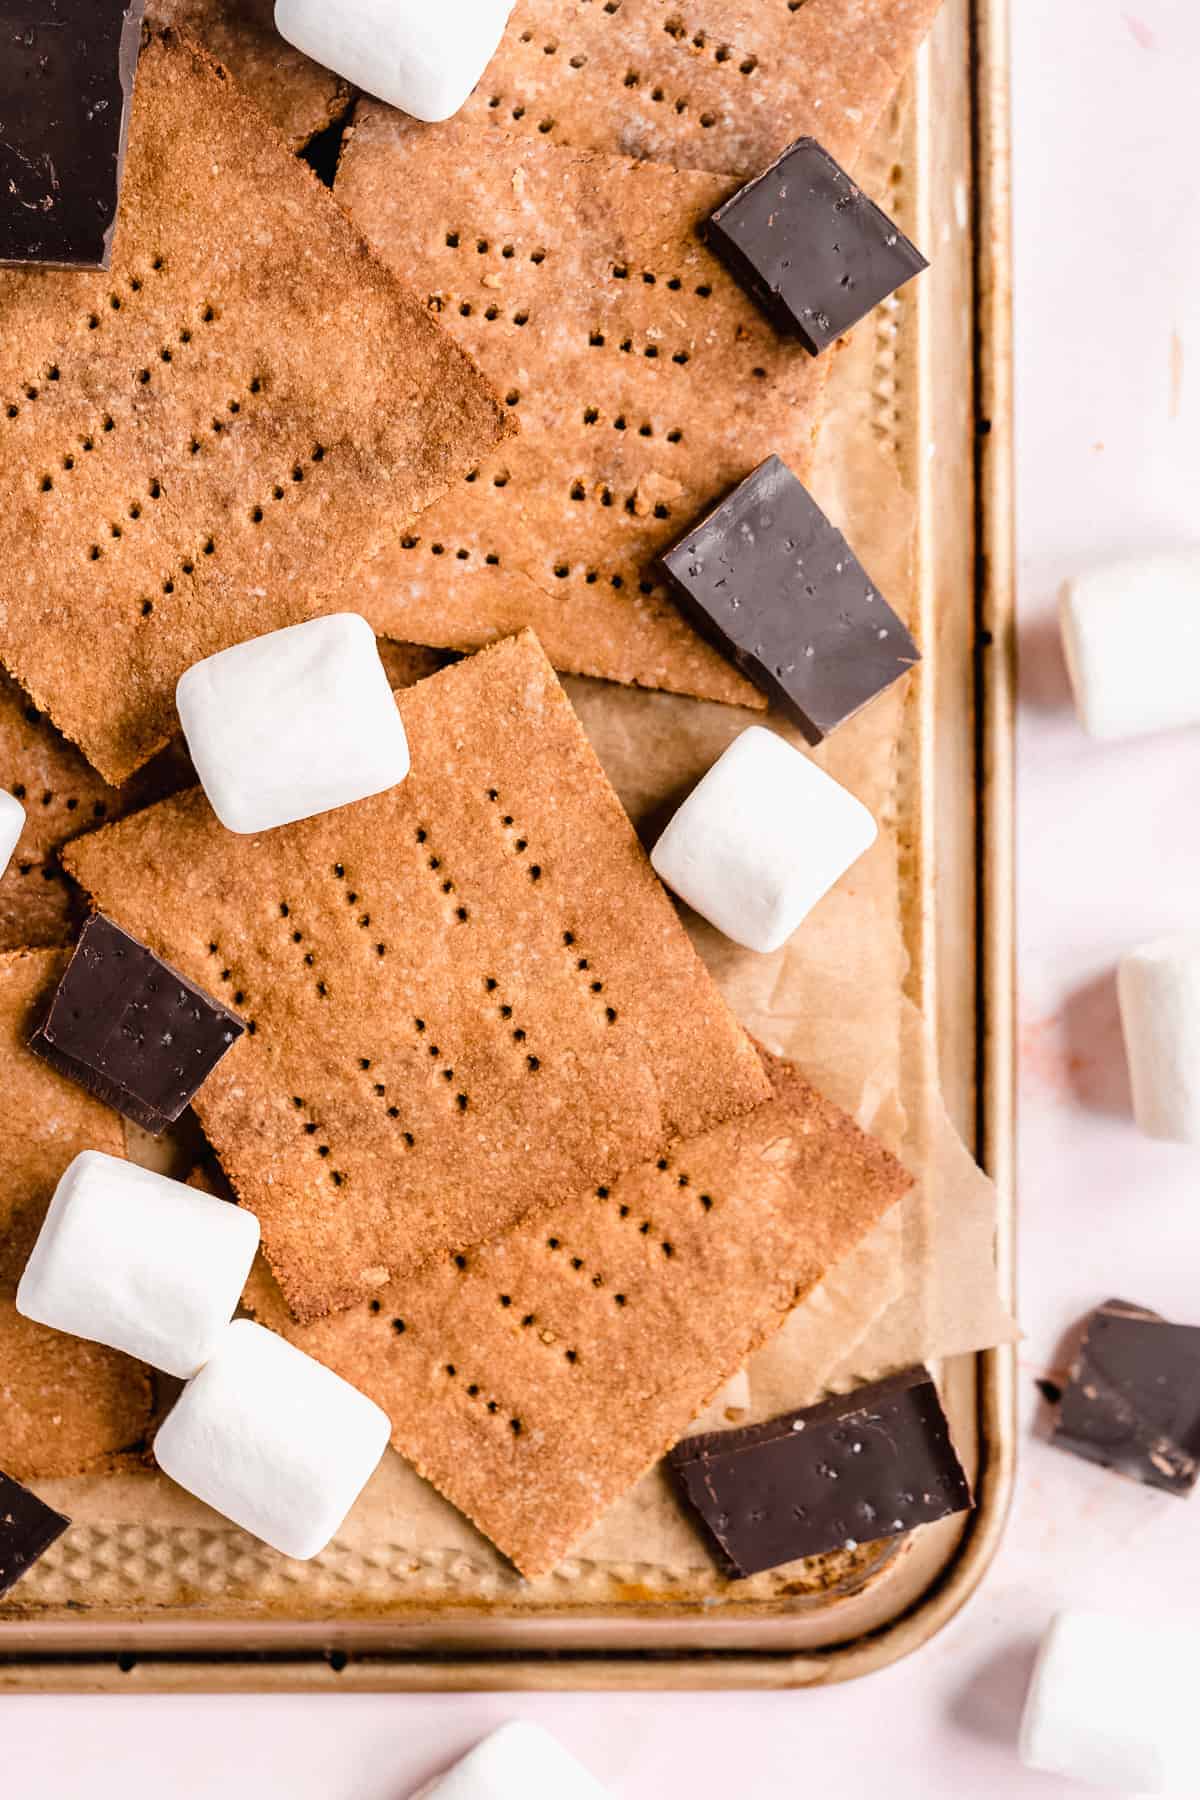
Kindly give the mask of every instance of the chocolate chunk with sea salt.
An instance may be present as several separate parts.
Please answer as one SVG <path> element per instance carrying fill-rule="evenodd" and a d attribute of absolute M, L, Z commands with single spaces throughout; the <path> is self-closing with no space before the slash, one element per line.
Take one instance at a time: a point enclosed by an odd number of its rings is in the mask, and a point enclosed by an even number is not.
<path fill-rule="evenodd" d="M 841 534 L 786 465 L 773 454 L 662 557 L 674 585 L 676 597 L 691 622 L 795 717 L 810 742 L 816 744 L 921 659 L 911 634 L 871 581 Z"/>
<path fill-rule="evenodd" d="M 15 1480 L 0 1472 L 0 1598 L 8 1592 L 46 1551 L 69 1528 L 70 1520 L 55 1511 Z"/>
<path fill-rule="evenodd" d="M 800 137 L 767 169 L 714 211 L 703 230 L 706 242 L 768 314 L 779 331 L 798 335 L 814 356 L 867 315 L 879 303 L 928 266 L 923 256 L 881 209 L 870 200 L 813 137 Z"/>
<path fill-rule="evenodd" d="M 1181 1497 L 1191 1493 L 1200 1475 L 1200 1327 L 1174 1324 L 1154 1312 L 1111 1299 L 1088 1317 L 1083 1342 L 1064 1391 L 1053 1441 L 1079 1456 Z"/>
<path fill-rule="evenodd" d="M 0 0 L 0 263 L 65 269 L 108 268 L 118 207 L 144 0 Z"/>
<path fill-rule="evenodd" d="M 157 1136 L 178 1118 L 209 1074 L 244 1030 L 243 1022 L 105 916 L 97 914 L 87 921 L 46 1017 L 30 1039 L 30 1048 L 112 1107 Z"/>
<path fill-rule="evenodd" d="M 918 1367 L 755 1426 L 685 1439 L 670 1453 L 670 1464 L 683 1492 L 713 1536 L 730 1575 L 747 1576 L 790 1561 L 889 1537 L 970 1508 L 970 1487 L 951 1440 L 947 1421 L 928 1371 Z"/>

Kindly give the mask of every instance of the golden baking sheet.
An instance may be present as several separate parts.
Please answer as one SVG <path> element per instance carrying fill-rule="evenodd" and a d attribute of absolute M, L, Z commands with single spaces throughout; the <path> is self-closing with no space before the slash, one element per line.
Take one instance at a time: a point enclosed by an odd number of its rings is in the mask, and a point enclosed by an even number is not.
<path fill-rule="evenodd" d="M 46 1491 L 77 1518 L 75 1530 L 22 1585 L 17 1612 L 0 1633 L 0 1686 L 120 1686 L 140 1688 L 792 1685 L 858 1672 L 919 1641 L 974 1582 L 999 1531 L 1012 1470 L 1011 1356 L 1004 1351 L 954 1357 L 939 1371 L 956 1438 L 980 1494 L 976 1513 L 899 1542 L 808 1562 L 731 1588 L 713 1573 L 701 1548 L 664 1544 L 670 1518 L 650 1476 L 620 1507 L 635 1509 L 632 1529 L 612 1517 L 552 1578 L 526 1584 L 462 1521 L 429 1505 L 410 1469 L 390 1458 L 367 1497 L 370 1532 L 350 1528 L 316 1564 L 287 1564 L 155 1479 L 138 1476 Z M 828 462 L 825 473 L 855 543 L 865 537 L 894 565 L 902 546 L 872 515 L 888 481 L 903 484 L 914 505 L 910 602 L 926 659 L 920 678 L 892 699 L 897 760 L 884 785 L 872 751 L 879 722 L 838 735 L 827 751 L 832 769 L 889 812 L 888 854 L 872 872 L 873 903 L 893 883 L 895 932 L 862 941 L 882 984 L 870 1035 L 850 1008 L 839 1040 L 833 983 L 848 936 L 836 910 L 801 934 L 808 994 L 821 993 L 822 1032 L 807 1037 L 809 1073 L 883 1136 L 949 1154 L 929 1077 L 937 1077 L 951 1120 L 1000 1177 L 1000 1214 L 978 1194 L 977 1227 L 999 1226 L 1003 1285 L 1009 1273 L 1008 899 L 1007 400 L 1003 124 L 999 95 L 1003 9 L 987 0 L 950 0 L 875 148 L 865 181 L 933 260 L 935 272 L 866 324 L 834 373 L 834 411 L 857 417 L 856 452 Z M 712 754 L 711 730 L 733 734 L 744 718 L 731 712 L 714 728 L 696 702 L 571 684 L 584 723 L 622 761 L 618 719 L 654 742 L 653 758 L 625 757 L 617 778 L 634 816 L 647 821 Z M 859 1346 L 804 1308 L 793 1323 L 816 1384 L 839 1372 L 825 1354 L 835 1339 L 852 1376 L 913 1330 L 912 1306 L 897 1305 L 894 1253 L 846 1266 L 821 1300 L 833 1319 L 857 1319 Z M 786 1042 L 793 1022 L 699 935 L 754 1030 Z M 922 1341 L 955 1346 L 951 1282 L 922 1286 Z M 769 1370 L 721 1397 L 727 1417 L 776 1391 Z M 933 1203 L 911 1220 L 899 1263 L 926 1271 L 937 1259 L 911 1249 L 911 1231 L 938 1234 Z M 976 397 L 988 402 L 987 458 L 976 465 Z M 637 1508 L 656 1524 L 637 1557 L 619 1552 L 637 1537 Z M 866 446 L 888 473 L 859 486 Z M 978 554 L 993 580 L 977 584 Z M 977 1241 L 954 1253 L 978 1258 Z"/>

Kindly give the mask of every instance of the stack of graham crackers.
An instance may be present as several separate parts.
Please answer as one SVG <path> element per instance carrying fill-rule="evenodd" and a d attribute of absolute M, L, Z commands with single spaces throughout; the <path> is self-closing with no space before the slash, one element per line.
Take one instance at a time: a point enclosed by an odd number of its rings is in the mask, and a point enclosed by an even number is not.
<path fill-rule="evenodd" d="M 248 0 L 161 0 L 141 56 L 112 270 L 101 274 L 0 271 L 0 659 L 0 781 L 26 805 L 28 828 L 0 888 L 0 1054 L 13 1101 L 0 1207 L 0 1466 L 25 1479 L 136 1464 L 159 1405 L 148 1370 L 20 1319 L 11 1296 L 58 1175 L 77 1149 L 122 1150 L 117 1116 L 33 1057 L 26 1045 L 90 899 L 250 1026 L 197 1096 L 194 1113 L 237 1198 L 260 1217 L 265 1250 L 246 1307 L 379 1400 L 398 1449 L 529 1575 L 551 1569 L 622 1491 L 684 1434 L 713 1393 L 909 1187 L 896 1162 L 789 1067 L 763 1057 L 722 1002 L 657 880 L 553 670 L 761 708 L 763 697 L 675 611 L 655 559 L 703 511 L 773 451 L 807 473 L 827 366 L 777 334 L 695 230 L 733 185 L 809 129 L 851 166 L 936 10 L 936 0 L 708 0 L 703 29 L 654 0 L 523 0 L 485 78 L 457 120 L 429 127 L 346 91 L 267 32 Z M 245 638 L 346 606 L 365 612 L 383 639 L 413 757 L 412 776 L 387 794 L 255 838 L 224 831 L 173 743 L 175 680 L 196 659 Z M 333 198 L 293 150 L 345 123 Z"/>

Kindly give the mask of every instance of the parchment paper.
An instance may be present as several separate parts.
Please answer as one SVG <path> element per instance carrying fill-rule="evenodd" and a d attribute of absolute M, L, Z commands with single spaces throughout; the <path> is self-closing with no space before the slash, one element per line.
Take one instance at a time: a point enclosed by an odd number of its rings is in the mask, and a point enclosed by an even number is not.
<path fill-rule="evenodd" d="M 769 958 L 743 953 L 692 916 L 686 920 L 703 955 L 743 1023 L 768 1047 L 795 1060 L 815 1083 L 891 1147 L 919 1179 L 913 1193 L 795 1312 L 786 1327 L 725 1389 L 697 1424 L 707 1429 L 764 1417 L 916 1360 L 931 1361 L 1012 1339 L 1016 1331 L 998 1296 L 994 1260 L 995 1194 L 951 1127 L 937 1091 L 933 1047 L 925 1024 L 905 996 L 900 785 L 915 719 L 911 686 L 918 673 L 839 730 L 814 758 L 869 805 L 881 826 L 877 844 L 815 909 L 788 946 Z M 543 1582 L 525 1583 L 473 1527 L 391 1452 L 334 1545 L 316 1562 L 298 1566 L 272 1554 L 154 1475 L 45 1485 L 79 1523 L 22 1585 L 22 1596 L 51 1605 L 87 1594 L 118 1605 L 202 1603 L 208 1612 L 252 1604 L 297 1614 L 332 1608 L 344 1613 L 417 1602 L 455 1603 L 508 1598 L 522 1604 L 604 1601 L 615 1594 L 720 1595 L 725 1585 L 660 1470 L 652 1471 L 600 1521 L 572 1558 Z M 898 611 L 912 588 L 913 508 L 876 420 L 879 336 L 864 328 L 834 368 L 815 489 Z M 757 716 L 677 697 L 572 680 L 567 687 L 607 770 L 647 841 L 725 746 Z M 804 1588 L 803 1564 L 739 1584 L 738 1599 Z M 772 715 L 771 726 L 801 744 L 787 720 Z M 829 1587 L 828 1568 L 812 1586 Z"/>

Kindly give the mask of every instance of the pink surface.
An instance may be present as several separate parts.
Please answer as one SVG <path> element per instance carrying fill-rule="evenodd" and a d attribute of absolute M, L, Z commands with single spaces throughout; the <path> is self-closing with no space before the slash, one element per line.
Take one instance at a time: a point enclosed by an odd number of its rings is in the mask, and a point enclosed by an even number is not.
<path fill-rule="evenodd" d="M 1200 1497 L 1187 1504 L 1122 1483 L 1038 1442 L 1035 1378 L 1053 1367 L 1060 1335 L 1091 1305 L 1113 1292 L 1200 1322 L 1200 1155 L 1142 1141 L 1130 1122 L 1111 977 L 1119 952 L 1144 936 L 1200 917 L 1200 733 L 1129 746 L 1093 747 L 1073 724 L 1053 624 L 1054 593 L 1063 576 L 1089 559 L 1200 539 L 1200 192 L 1195 144 L 1200 90 L 1200 10 L 1184 1 L 1015 0 L 1020 517 L 1022 588 L 1021 851 L 1023 1470 L 1008 1543 L 978 1599 L 946 1633 L 914 1660 L 856 1687 L 789 1696 L 348 1698 L 320 1704 L 298 1700 L 11 1700 L 0 1704 L 4 1792 L 101 1800 L 279 1793 L 291 1800 L 399 1800 L 493 1725 L 513 1716 L 541 1720 L 625 1800 L 691 1793 L 702 1796 L 887 1795 L 889 1800 L 1050 1800 L 1082 1790 L 1020 1770 L 1012 1747 L 1032 1646 L 1056 1605 L 1089 1603 L 1129 1612 L 1200 1615 Z"/>

